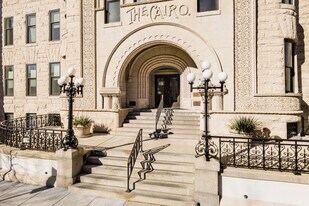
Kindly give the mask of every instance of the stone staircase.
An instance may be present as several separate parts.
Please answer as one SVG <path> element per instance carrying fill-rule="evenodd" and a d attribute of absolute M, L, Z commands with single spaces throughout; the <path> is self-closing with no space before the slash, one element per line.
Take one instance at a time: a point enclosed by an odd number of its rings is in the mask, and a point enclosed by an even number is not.
<path fill-rule="evenodd" d="M 108 197 L 123 198 L 132 201 L 140 202 L 148 204 L 190 206 L 196 205 L 194 198 L 195 164 L 194 148 L 201 133 L 199 129 L 199 114 L 188 110 L 175 110 L 172 122 L 172 125 L 168 125 L 172 133 L 165 139 L 150 139 L 148 134 L 154 131 L 155 114 L 155 110 L 151 110 L 147 112 L 134 111 L 129 114 L 123 127 L 113 131 L 111 135 L 113 137 L 107 148 L 107 157 L 102 153 L 93 153 L 87 158 L 87 163 L 82 169 L 82 173 L 80 176 L 80 182 L 69 187 L 69 190 L 73 192 L 80 192 L 84 194 L 94 195 Z M 154 155 L 156 160 L 153 164 L 154 170 L 146 175 L 147 179 L 136 183 L 136 189 L 129 193 L 125 192 L 127 183 L 127 161 L 137 134 L 140 128 L 143 128 L 143 149 L 145 150 L 170 144 L 170 146 L 162 150 Z M 130 182 L 131 189 L 133 182 L 139 179 L 138 173 L 142 168 L 140 163 L 143 159 L 141 153 L 136 162 L 135 167 Z M 161 128 L 163 112 L 157 128 Z"/>

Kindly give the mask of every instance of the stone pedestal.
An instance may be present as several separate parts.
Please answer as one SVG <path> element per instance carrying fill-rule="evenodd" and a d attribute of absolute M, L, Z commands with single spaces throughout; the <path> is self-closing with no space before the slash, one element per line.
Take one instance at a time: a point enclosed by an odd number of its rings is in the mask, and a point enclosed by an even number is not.
<path fill-rule="evenodd" d="M 79 174 L 83 165 L 83 161 L 84 149 L 79 147 L 76 149 L 69 149 L 66 151 L 62 150 L 64 149 L 59 150 L 56 152 L 57 164 L 57 172 L 56 187 L 63 188 L 68 188 L 68 186 L 73 184 L 76 180 L 77 175 Z"/>
<path fill-rule="evenodd" d="M 195 164 L 196 171 L 195 172 L 195 201 L 201 205 L 199 206 L 219 206 L 219 177 L 220 165 L 218 161 L 213 159 L 212 159 L 208 162 L 206 162 L 205 157 L 201 157 L 196 159 Z"/>

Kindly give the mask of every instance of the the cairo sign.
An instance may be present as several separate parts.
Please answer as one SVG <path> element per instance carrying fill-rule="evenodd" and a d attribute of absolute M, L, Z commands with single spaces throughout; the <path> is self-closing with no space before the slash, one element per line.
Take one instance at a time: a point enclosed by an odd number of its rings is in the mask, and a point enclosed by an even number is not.
<path fill-rule="evenodd" d="M 137 23 L 138 22 L 151 21 L 151 22 L 168 19 L 171 18 L 177 18 L 191 15 L 190 9 L 188 5 L 182 4 L 178 5 L 174 4 L 164 5 L 152 5 L 146 4 L 148 5 L 131 7 L 125 12 L 128 16 L 129 22 L 129 24 Z"/>

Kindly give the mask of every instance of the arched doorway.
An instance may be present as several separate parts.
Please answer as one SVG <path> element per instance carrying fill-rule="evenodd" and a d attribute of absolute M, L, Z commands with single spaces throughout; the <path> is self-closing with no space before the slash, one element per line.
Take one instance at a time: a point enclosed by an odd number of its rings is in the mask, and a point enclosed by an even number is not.
<path fill-rule="evenodd" d="M 143 108 L 156 108 L 160 101 L 162 94 L 164 97 L 164 107 L 172 107 L 177 108 L 181 107 L 182 95 L 188 93 L 186 90 L 187 86 L 186 77 L 187 72 L 186 71 L 188 67 L 196 67 L 195 63 L 187 53 L 175 45 L 159 43 L 158 44 L 144 47 L 138 53 L 131 57 L 121 79 L 121 89 L 125 90 L 126 98 L 125 96 L 126 102 L 125 103 L 126 107 Z"/>

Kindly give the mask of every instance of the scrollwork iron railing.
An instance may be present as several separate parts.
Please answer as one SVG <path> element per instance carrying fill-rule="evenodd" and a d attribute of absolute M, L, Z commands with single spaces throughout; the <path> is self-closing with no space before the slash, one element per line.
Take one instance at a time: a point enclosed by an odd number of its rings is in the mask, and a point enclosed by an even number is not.
<path fill-rule="evenodd" d="M 309 173 L 309 140 L 294 140 L 272 139 L 260 139 L 236 137 L 225 137 L 211 136 L 211 140 L 209 142 L 210 156 L 219 160 L 222 168 L 229 167 L 233 167 L 255 169 L 272 170 L 293 172 L 294 174 Z"/>
<path fill-rule="evenodd" d="M 133 189 L 130 189 L 130 178 L 132 174 L 134 167 L 136 161 L 139 153 L 140 151 L 143 152 L 143 139 L 142 137 L 143 129 L 140 129 L 138 133 L 135 141 L 133 145 L 133 147 L 130 154 L 128 158 L 127 165 L 127 188 L 126 192 L 130 192 L 135 189 L 135 183 L 133 183 Z"/>
<path fill-rule="evenodd" d="M 62 130 L 57 130 L 49 128 L 45 128 L 43 127 L 56 126 L 61 126 L 61 119 L 59 114 L 49 114 L 45 115 L 32 116 L 27 118 L 16 118 L 11 120 L 7 120 L 0 123 L 0 143 L 13 147 L 24 149 L 29 149 L 47 151 L 55 151 L 63 147 L 62 143 L 65 132 Z"/>

